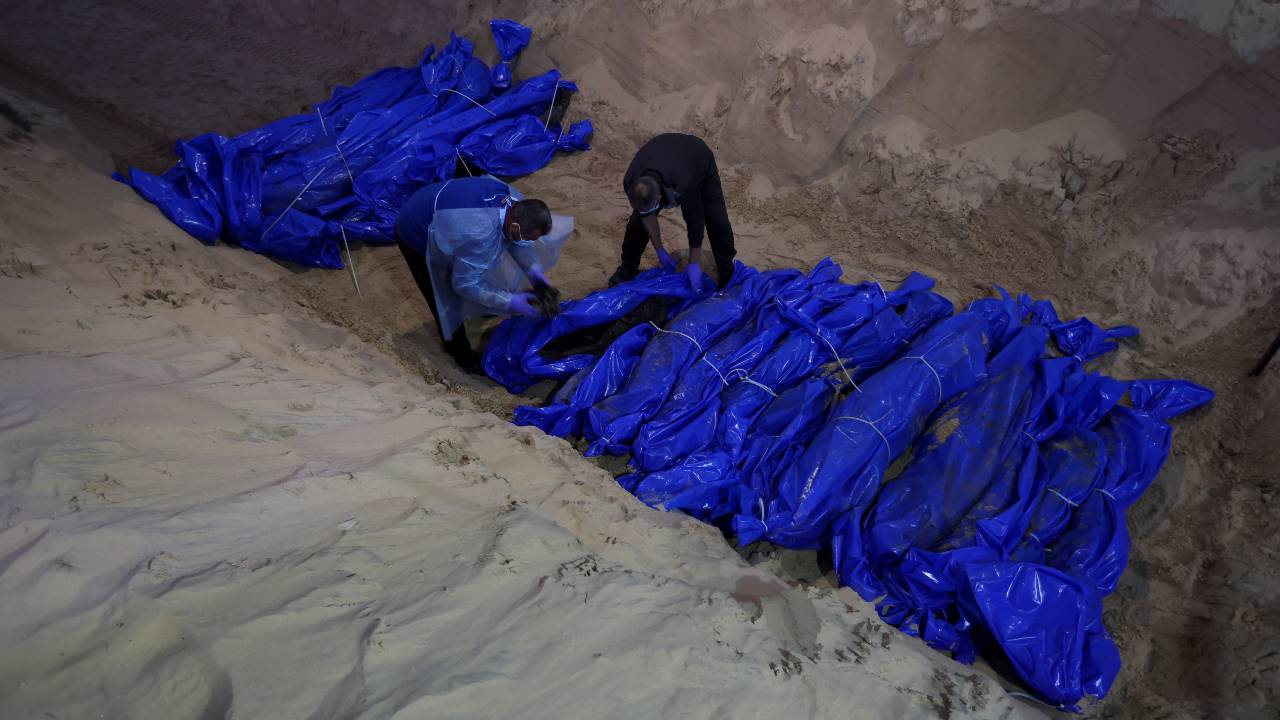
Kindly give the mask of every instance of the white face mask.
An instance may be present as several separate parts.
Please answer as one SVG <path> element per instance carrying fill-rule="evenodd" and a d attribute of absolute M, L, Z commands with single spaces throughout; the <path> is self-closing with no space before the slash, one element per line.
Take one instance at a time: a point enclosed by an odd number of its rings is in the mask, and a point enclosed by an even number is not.
<path fill-rule="evenodd" d="M 637 214 L 642 217 L 645 217 L 657 213 L 661 208 L 661 198 L 657 199 L 653 206 L 647 210 L 641 211 L 637 211 Z"/>

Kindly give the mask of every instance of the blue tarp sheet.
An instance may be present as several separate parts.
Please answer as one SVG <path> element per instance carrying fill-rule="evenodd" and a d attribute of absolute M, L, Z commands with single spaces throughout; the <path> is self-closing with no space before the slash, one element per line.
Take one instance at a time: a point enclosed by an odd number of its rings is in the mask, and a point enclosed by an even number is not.
<path fill-rule="evenodd" d="M 739 269 L 728 289 L 680 290 L 680 275 L 659 269 L 565 307 L 555 320 L 512 318 L 498 328 L 484 358 L 492 376 L 516 392 L 546 378 L 562 382 L 544 407 L 519 407 L 515 420 L 563 437 L 585 437 L 589 453 L 627 454 L 632 471 L 617 481 L 651 507 L 681 511 L 717 525 L 745 544 L 762 539 L 791 548 L 829 548 L 840 580 L 874 602 L 884 620 L 969 663 L 980 652 L 1002 652 L 1028 688 L 1052 705 L 1071 710 L 1084 698 L 1105 696 L 1121 666 L 1118 651 L 1101 619 L 1102 600 L 1122 575 L 1131 548 L 1124 513 L 1155 479 L 1172 443 L 1168 420 L 1210 402 L 1213 392 L 1183 380 L 1119 380 L 1089 370 L 1086 365 L 1138 331 L 1129 325 L 1106 329 L 1082 317 L 1063 322 L 1051 303 L 1000 292 L 957 313 L 924 276 L 913 274 L 892 291 L 876 283 L 847 284 L 835 264 L 826 259 L 808 273 Z M 541 356 L 548 341 L 594 323 L 616 322 L 645 298 L 667 297 L 667 322 L 639 324 L 622 332 L 603 350 L 553 360 Z"/>
<path fill-rule="evenodd" d="M 134 168 L 117 176 L 190 234 L 209 245 L 221 239 L 269 256 L 310 266 L 342 268 L 341 242 L 394 243 L 394 224 L 400 207 L 416 188 L 454 175 L 460 161 L 464 172 L 510 177 L 528 174 L 546 165 L 554 153 L 588 149 L 592 128 L 586 119 L 565 128 L 551 122 L 553 105 L 577 89 L 554 70 L 496 91 L 487 65 L 473 55 L 474 46 L 467 40 L 454 36 L 440 52 L 429 46 L 416 67 L 382 69 L 350 86 L 335 88 L 330 99 L 299 115 L 288 117 L 233 137 L 210 133 L 176 143 L 177 164 L 159 176 Z M 510 20 L 493 21 L 495 38 L 506 66 L 528 43 L 530 30 Z"/>

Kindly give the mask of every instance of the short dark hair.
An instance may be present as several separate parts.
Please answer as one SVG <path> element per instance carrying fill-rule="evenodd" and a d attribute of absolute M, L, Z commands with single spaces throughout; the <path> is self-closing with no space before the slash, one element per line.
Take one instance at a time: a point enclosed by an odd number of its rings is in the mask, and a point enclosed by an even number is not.
<path fill-rule="evenodd" d="M 551 232 L 552 222 L 550 210 L 546 203 L 537 199 L 526 199 L 514 203 L 511 208 L 511 221 L 519 225 L 521 229 L 521 235 L 526 238 L 535 233 L 541 236 Z"/>
<path fill-rule="evenodd" d="M 633 208 L 638 211 L 647 210 L 653 206 L 657 200 L 660 187 L 656 178 L 646 175 L 642 175 L 634 180 L 627 189 L 628 198 Z"/>

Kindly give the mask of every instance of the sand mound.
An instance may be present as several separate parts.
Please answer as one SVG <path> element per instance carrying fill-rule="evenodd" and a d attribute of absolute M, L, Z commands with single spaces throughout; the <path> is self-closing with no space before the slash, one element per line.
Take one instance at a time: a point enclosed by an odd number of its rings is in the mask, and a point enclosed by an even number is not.
<path fill-rule="evenodd" d="M 1134 323 L 1144 330 L 1138 349 L 1110 361 L 1117 375 L 1191 377 L 1220 393 L 1212 409 L 1181 422 L 1173 457 L 1132 515 L 1133 562 L 1106 611 L 1126 667 L 1110 699 L 1094 712 L 1102 717 L 1265 717 L 1280 703 L 1280 577 L 1274 468 L 1280 462 L 1280 373 L 1243 377 L 1280 328 L 1280 49 L 1276 5 L 1265 0 L 737 0 L 333 4 L 316 0 L 223 1 L 178 10 L 155 0 L 109 0 L 91 6 L 12 0 L 0 12 L 8 27 L 54 29 L 0 38 L 0 83 L 59 109 L 116 159 L 161 169 L 174 136 L 240 130 L 309 105 L 337 84 L 378 67 L 409 62 L 451 27 L 483 39 L 488 17 L 513 14 L 536 28 L 535 43 L 516 71 L 525 75 L 556 65 L 583 87 L 572 108 L 598 126 L 592 152 L 561 159 L 521 185 L 577 224 L 554 278 L 570 295 L 603 284 L 615 265 L 626 207 L 617 183 L 637 143 L 656 130 L 703 133 L 718 151 L 742 259 L 759 267 L 804 266 L 831 254 L 854 278 L 933 273 L 957 301 L 986 293 L 992 281 L 1058 302 L 1103 324 Z M 68 351 L 74 378 L 170 367 L 150 322 L 189 328 L 196 338 L 172 351 L 172 369 L 146 371 L 176 380 L 164 390 L 262 441 L 206 440 L 202 481 L 171 489 L 168 503 L 208 486 L 208 500 L 231 526 L 254 538 L 264 520 L 250 523 L 231 504 L 249 479 L 216 479 L 216 465 L 236 465 L 245 447 L 279 457 L 338 457 L 317 473 L 316 485 L 343 487 L 324 520 L 299 519 L 298 548 L 360 532 L 338 528 L 372 497 L 323 474 L 340 467 L 387 497 L 422 497 L 422 508 L 475 502 L 496 514 L 510 494 L 575 476 L 665 531 L 660 552 L 632 521 L 624 541 L 607 544 L 569 520 L 571 503 L 530 502 L 577 538 L 604 565 L 725 592 L 744 569 L 713 533 L 645 513 L 562 448 L 566 468 L 520 474 L 499 467 L 522 435 L 490 417 L 462 427 L 476 457 L 464 467 L 439 471 L 443 489 L 482 465 L 515 484 L 491 480 L 448 493 L 415 490 L 395 455 L 433 455 L 371 437 L 418 424 L 427 404 L 449 417 L 506 412 L 522 400 L 455 373 L 436 349 L 428 316 L 395 248 L 364 248 L 355 253 L 364 299 L 342 273 L 291 273 L 255 256 L 204 248 L 44 145 L 26 145 L 5 176 L 1 271 L 43 300 L 4 301 L 45 314 L 40 322 L 6 318 L 5 347 Z M 668 642 L 637 630 L 611 646 L 648 652 L 639 645 L 667 648 L 647 689 L 666 695 L 676 716 L 694 696 L 767 708 L 775 692 L 794 706 L 799 681 L 821 698 L 819 715 L 844 712 L 851 683 L 874 675 L 938 698 L 925 670 L 884 660 L 819 671 L 796 645 L 770 640 L 781 679 L 794 658 L 804 677 L 776 685 L 726 669 L 722 679 L 679 684 L 715 643 Z M 335 393 L 313 442 L 299 410 L 260 409 L 262 430 L 235 415 L 251 401 L 222 384 L 212 399 L 193 374 L 214 368 L 208 338 L 228 338 L 259 361 L 317 380 L 295 402 L 318 402 L 312 395 Z M 111 479 L 74 475 L 45 463 L 31 507 L 125 497 L 127 523 L 141 520 L 145 502 L 116 489 Z M 299 564 L 253 600 L 261 634 L 292 613 L 271 613 L 273 592 L 316 603 L 330 579 L 297 580 Z M 111 627 L 63 608 L 67 657 L 37 667 L 69 667 Z M 535 621 L 536 596 L 515 611 L 522 621 L 569 634 L 567 619 L 600 608 L 556 594 Z M 853 604 L 854 629 L 828 618 L 825 596 L 808 596 L 820 619 L 820 658 L 864 632 L 865 606 Z M 240 674 L 270 670 L 229 639 L 206 665 Z M 159 463 L 102 437 L 82 444 L 106 462 Z M 732 633 L 709 619 L 739 606 L 719 595 L 690 637 Z M 521 559 L 532 575 L 560 578 L 553 571 L 575 550 Z M 346 660 L 331 665 L 334 679 L 354 672 L 357 625 L 342 623 Z M 82 192 L 100 209 L 95 221 L 66 216 L 67 200 Z M 6 404 L 7 417 L 49 416 L 33 399 Z M 108 591 L 118 576 L 70 585 L 64 596 Z M 262 535 L 252 554 L 260 562 L 290 543 Z M 364 385 L 384 381 L 398 400 L 419 392 L 410 411 Z M 333 578 L 335 603 L 360 595 L 352 579 Z M 404 666 L 369 687 L 415 686 Z M 23 670 L 22 681 L 37 684 L 24 697 L 63 691 Z M 477 665 L 450 680 L 501 683 Z M 340 569 L 339 551 L 311 553 L 307 562 Z M 574 510 L 571 518 L 612 518 L 597 502 Z M 455 607 L 439 592 L 422 601 L 426 614 Z M 170 527 L 136 537 L 199 541 Z M 471 544 L 442 537 L 465 568 Z M 246 637 L 228 620 L 180 615 Z M 197 570 L 210 556 L 191 553 L 179 559 Z M 931 712 L 923 695 L 901 713 Z M 404 367 L 440 385 L 431 389 L 401 372 Z M 536 685 L 561 688 L 561 677 L 539 676 Z M 80 329 L 101 314 L 106 330 Z M 183 514 L 156 500 L 180 527 Z"/>
<path fill-rule="evenodd" d="M 880 624 L 868 609 L 848 607 L 846 593 L 792 588 L 767 571 L 750 568 L 710 527 L 645 508 L 563 442 L 521 429 L 401 370 L 354 336 L 299 307 L 280 281 L 288 272 L 240 250 L 197 246 L 126 189 L 31 137 L 0 144 L 0 299 L 0 447 L 5 479 L 0 492 L 0 592 L 6 597 L 0 659 L 0 715 L 7 717 L 633 717 L 839 712 L 867 717 L 1030 717 L 1037 714 L 1008 697 L 990 677 L 950 662 Z"/>

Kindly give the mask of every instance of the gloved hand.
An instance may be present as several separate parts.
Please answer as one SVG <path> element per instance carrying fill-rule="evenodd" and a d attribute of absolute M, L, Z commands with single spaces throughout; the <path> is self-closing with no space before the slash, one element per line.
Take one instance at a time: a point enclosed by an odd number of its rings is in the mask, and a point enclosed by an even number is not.
<path fill-rule="evenodd" d="M 678 264 L 676 260 L 663 248 L 658 248 L 657 253 L 658 259 L 662 267 L 673 272 L 677 270 Z"/>
<path fill-rule="evenodd" d="M 533 287 L 534 307 L 539 310 L 542 317 L 547 318 L 555 317 L 560 311 L 560 302 L 561 293 L 556 288 L 537 281 Z"/>
<path fill-rule="evenodd" d="M 516 293 L 511 296 L 508 309 L 512 313 L 528 317 L 541 317 L 541 313 L 537 306 L 536 298 L 530 293 Z"/>
<path fill-rule="evenodd" d="M 698 263 L 689 263 L 684 272 L 691 288 L 696 291 L 702 290 L 706 276 Z"/>
<path fill-rule="evenodd" d="M 543 285 L 549 286 L 551 285 L 544 272 L 541 268 L 535 265 L 529 269 L 527 276 L 531 283 L 535 285 L 539 283 Z"/>

